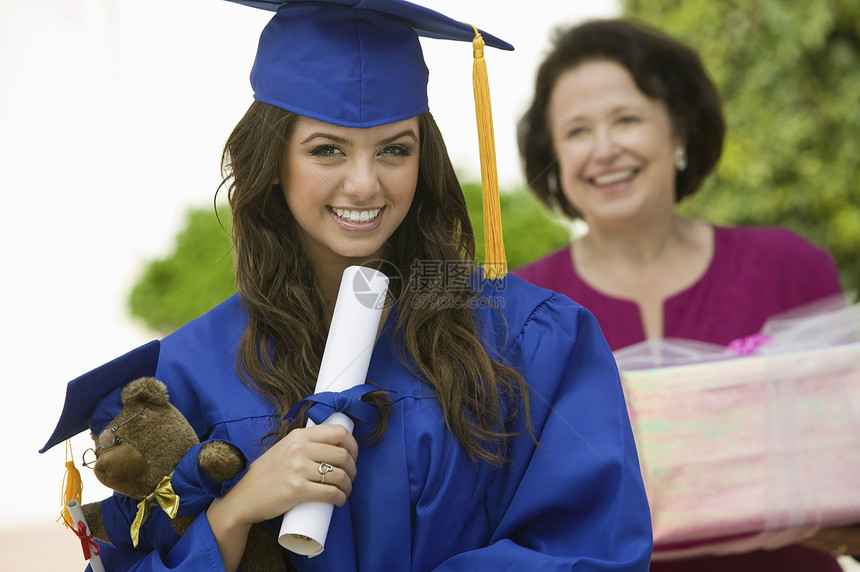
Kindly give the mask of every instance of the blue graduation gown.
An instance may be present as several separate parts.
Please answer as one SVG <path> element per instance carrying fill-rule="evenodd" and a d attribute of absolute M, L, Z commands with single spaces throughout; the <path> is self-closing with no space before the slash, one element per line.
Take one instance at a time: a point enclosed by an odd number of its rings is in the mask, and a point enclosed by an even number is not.
<path fill-rule="evenodd" d="M 538 444 L 526 433 L 511 440 L 510 462 L 498 467 L 471 459 L 447 429 L 432 389 L 417 380 L 397 358 L 389 325 L 384 328 L 372 355 L 368 379 L 389 391 L 392 403 L 386 434 L 377 445 L 361 440 L 353 491 L 344 507 L 335 508 L 323 553 L 313 558 L 289 554 L 294 566 L 301 571 L 375 571 L 540 570 L 647 571 L 652 547 L 649 510 L 615 361 L 592 315 L 570 299 L 509 276 L 499 288 L 488 283 L 483 294 L 500 309 L 480 308 L 475 311 L 478 323 L 487 325 L 483 338 L 487 351 L 520 371 L 530 387 L 532 428 Z M 274 411 L 264 398 L 240 382 L 236 369 L 236 344 L 246 324 L 246 314 L 235 296 L 161 341 L 154 375 L 168 385 L 171 402 L 187 417 L 201 438 L 224 439 L 239 446 L 251 461 L 262 453 L 260 438 L 272 429 Z M 108 570 L 223 570 L 216 542 L 204 511 L 171 550 L 129 554 L 105 545 L 101 555 Z M 117 391 L 101 402 L 94 417 L 107 422 L 120 408 Z"/>

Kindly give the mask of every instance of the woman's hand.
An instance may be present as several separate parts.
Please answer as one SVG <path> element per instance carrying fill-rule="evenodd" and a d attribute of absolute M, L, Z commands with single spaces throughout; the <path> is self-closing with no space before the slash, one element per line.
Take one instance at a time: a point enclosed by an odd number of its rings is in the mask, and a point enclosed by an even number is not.
<path fill-rule="evenodd" d="M 811 537 L 804 540 L 803 544 L 811 548 L 830 553 L 835 556 L 850 555 L 860 555 L 860 523 L 841 527 L 833 527 L 823 528 L 818 531 Z"/>
<path fill-rule="evenodd" d="M 320 501 L 342 506 L 351 492 L 353 479 L 356 473 L 357 444 L 353 436 L 343 427 L 333 424 L 293 430 L 250 465 L 246 474 L 224 498 L 222 502 L 229 503 L 237 516 L 248 525 L 278 516 L 297 505 L 309 501 Z M 325 483 L 319 469 L 324 462 L 333 468 L 325 474 Z"/>
<path fill-rule="evenodd" d="M 207 517 L 218 544 L 226 570 L 235 570 L 243 553 L 249 529 L 252 524 L 280 516 L 297 505 L 311 501 L 324 502 L 342 506 L 351 492 L 353 480 L 356 474 L 357 441 L 343 426 L 323 424 L 312 427 L 295 429 L 256 459 L 241 479 L 223 498 L 214 500 L 207 511 Z"/>

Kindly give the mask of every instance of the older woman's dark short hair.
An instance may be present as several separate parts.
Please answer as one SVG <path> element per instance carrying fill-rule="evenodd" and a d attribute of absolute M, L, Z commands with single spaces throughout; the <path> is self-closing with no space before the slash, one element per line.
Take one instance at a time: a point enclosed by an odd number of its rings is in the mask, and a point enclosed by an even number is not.
<path fill-rule="evenodd" d="M 552 208 L 557 204 L 567 216 L 576 217 L 581 216 L 560 190 L 559 169 L 547 121 L 547 109 L 552 92 L 559 77 L 569 70 L 587 61 L 612 61 L 626 68 L 643 94 L 661 101 L 666 105 L 674 131 L 682 137 L 685 143 L 688 161 L 686 169 L 676 173 L 676 201 L 696 192 L 717 163 L 721 155 L 725 129 L 720 96 L 696 52 L 686 45 L 643 23 L 628 19 L 607 19 L 590 21 L 557 33 L 550 52 L 538 69 L 533 100 L 518 125 L 518 142 L 528 184 L 539 199 Z"/>

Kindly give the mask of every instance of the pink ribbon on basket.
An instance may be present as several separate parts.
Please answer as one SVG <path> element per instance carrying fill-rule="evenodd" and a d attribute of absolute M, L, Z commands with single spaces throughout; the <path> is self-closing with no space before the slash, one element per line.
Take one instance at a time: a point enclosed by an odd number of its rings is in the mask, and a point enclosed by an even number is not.
<path fill-rule="evenodd" d="M 98 556 L 100 552 L 100 548 L 93 538 L 92 534 L 87 534 L 86 529 L 86 524 L 82 521 L 78 521 L 77 525 L 77 529 L 72 529 L 76 536 L 80 539 L 85 560 L 90 560 L 92 556 Z"/>
<path fill-rule="evenodd" d="M 748 355 L 755 352 L 760 346 L 770 341 L 771 340 L 771 336 L 764 334 L 755 334 L 736 339 L 730 342 L 727 347 L 728 350 L 733 353 L 740 356 Z"/>

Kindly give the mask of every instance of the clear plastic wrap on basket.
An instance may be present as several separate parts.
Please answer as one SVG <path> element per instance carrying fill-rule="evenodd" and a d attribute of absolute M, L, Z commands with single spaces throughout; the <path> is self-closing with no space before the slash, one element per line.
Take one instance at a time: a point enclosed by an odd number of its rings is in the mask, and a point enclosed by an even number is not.
<path fill-rule="evenodd" d="M 838 295 L 769 319 L 760 333 L 734 342 L 727 347 L 686 340 L 667 339 L 643 342 L 615 352 L 621 374 L 652 512 L 655 546 L 654 560 L 744 552 L 760 548 L 774 548 L 801 540 L 821 527 L 860 522 L 860 306 L 847 304 L 846 297 Z"/>

